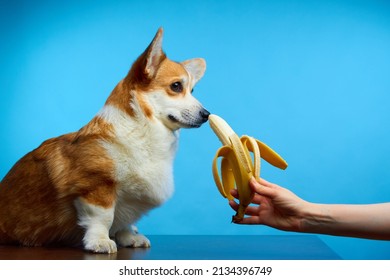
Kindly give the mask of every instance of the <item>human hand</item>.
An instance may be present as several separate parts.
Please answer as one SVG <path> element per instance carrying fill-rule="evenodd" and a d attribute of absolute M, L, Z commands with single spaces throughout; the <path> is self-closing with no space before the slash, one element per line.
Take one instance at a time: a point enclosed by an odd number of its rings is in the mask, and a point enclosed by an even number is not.
<path fill-rule="evenodd" d="M 290 191 L 286 189 L 263 179 L 256 181 L 253 177 L 249 184 L 255 194 L 253 198 L 252 203 L 257 205 L 250 205 L 246 210 L 245 214 L 249 216 L 244 218 L 239 224 L 261 224 L 282 230 L 289 231 L 301 231 L 302 227 L 301 222 L 304 215 L 305 208 L 309 203 L 303 200 Z M 233 200 L 228 202 L 234 210 L 238 210 L 238 204 Z M 231 193 L 233 197 L 238 198 L 238 194 L 236 190 L 232 190 Z"/>

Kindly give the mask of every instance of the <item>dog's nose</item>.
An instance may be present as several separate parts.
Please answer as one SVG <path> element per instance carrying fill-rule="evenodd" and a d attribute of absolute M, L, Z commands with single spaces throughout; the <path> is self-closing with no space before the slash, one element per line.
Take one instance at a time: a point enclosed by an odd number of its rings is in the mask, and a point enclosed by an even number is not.
<path fill-rule="evenodd" d="M 203 108 L 199 113 L 203 121 L 204 122 L 206 122 L 207 121 L 210 114 L 210 112 Z"/>

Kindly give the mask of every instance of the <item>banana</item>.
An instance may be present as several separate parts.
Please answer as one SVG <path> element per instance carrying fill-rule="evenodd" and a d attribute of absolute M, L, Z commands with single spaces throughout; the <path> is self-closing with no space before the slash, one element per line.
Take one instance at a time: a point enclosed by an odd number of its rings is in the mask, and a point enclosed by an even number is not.
<path fill-rule="evenodd" d="M 287 165 L 286 161 L 266 144 L 252 137 L 245 135 L 240 138 L 228 124 L 226 121 L 217 115 L 212 114 L 208 117 L 210 126 L 224 146 L 218 149 L 212 164 L 212 172 L 217 187 L 222 196 L 230 200 L 234 199 L 229 192 L 236 187 L 239 197 L 239 206 L 236 215 L 233 215 L 232 222 L 237 223 L 243 219 L 246 209 L 253 199 L 254 194 L 249 185 L 249 180 L 253 177 L 260 179 L 260 159 L 262 158 L 271 164 L 281 169 L 286 169 Z M 220 172 L 218 169 L 219 158 L 222 158 Z"/>

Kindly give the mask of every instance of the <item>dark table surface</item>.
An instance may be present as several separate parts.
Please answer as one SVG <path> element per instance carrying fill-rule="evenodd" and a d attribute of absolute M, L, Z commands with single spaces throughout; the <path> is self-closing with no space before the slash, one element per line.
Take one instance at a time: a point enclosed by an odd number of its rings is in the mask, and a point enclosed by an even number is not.
<path fill-rule="evenodd" d="M 317 259 L 324 260 L 339 259 L 341 258 L 319 238 L 314 235 L 242 235 L 238 236 L 228 235 L 152 235 L 147 237 L 151 240 L 152 247 L 147 249 L 141 248 L 119 248 L 118 252 L 114 254 L 94 254 L 83 250 L 79 248 L 65 248 L 51 247 L 47 248 L 35 247 L 26 247 L 0 246 L 0 259 L 5 260 L 80 260 L 84 259 L 89 260 L 111 260 L 115 259 L 126 260 L 134 259 L 139 260 L 313 260 Z"/>

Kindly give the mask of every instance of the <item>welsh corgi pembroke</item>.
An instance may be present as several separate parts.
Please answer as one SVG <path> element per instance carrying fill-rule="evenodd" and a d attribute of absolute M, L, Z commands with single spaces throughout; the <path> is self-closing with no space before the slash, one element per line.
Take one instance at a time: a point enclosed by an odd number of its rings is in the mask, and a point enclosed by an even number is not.
<path fill-rule="evenodd" d="M 0 186 L 0 244 L 18 244 L 24 246 L 47 246 L 51 245 L 74 246 L 82 246 L 85 250 L 100 253 L 115 253 L 118 247 L 150 247 L 150 241 L 133 226 L 145 213 L 165 202 L 173 194 L 173 162 L 177 147 L 180 128 L 197 128 L 208 120 L 209 113 L 191 93 L 194 86 L 203 76 L 206 66 L 205 60 L 198 58 L 178 63 L 168 59 L 162 49 L 163 31 L 160 27 L 151 43 L 133 64 L 126 77 L 117 84 L 102 108 L 92 120 L 78 131 L 47 140 L 37 148 L 20 159 L 3 179 Z"/>

